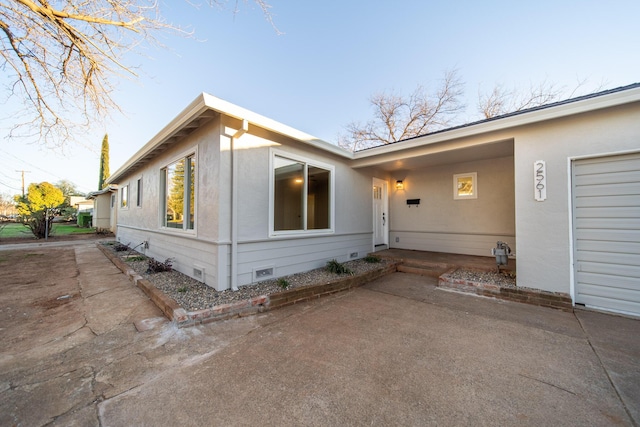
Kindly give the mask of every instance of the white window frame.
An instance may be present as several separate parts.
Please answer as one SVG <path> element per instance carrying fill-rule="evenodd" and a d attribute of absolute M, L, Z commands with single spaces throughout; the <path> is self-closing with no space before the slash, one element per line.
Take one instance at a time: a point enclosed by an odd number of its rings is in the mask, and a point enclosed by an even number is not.
<path fill-rule="evenodd" d="M 159 209 L 159 227 L 164 231 L 180 233 L 193 234 L 197 234 L 198 214 L 198 179 L 200 164 L 197 147 L 194 147 L 177 155 L 163 165 L 159 170 L 159 198 L 160 202 Z M 194 225 L 192 229 L 185 227 L 186 222 L 183 223 L 183 228 L 165 227 L 166 209 L 166 168 L 182 159 L 185 159 L 192 156 L 196 162 L 196 172 L 193 184 L 194 190 Z"/>
<path fill-rule="evenodd" d="M 140 208 L 142 207 L 143 199 L 142 200 L 143 194 L 143 178 L 141 175 L 136 181 L 136 207 Z"/>
<path fill-rule="evenodd" d="M 477 172 L 471 172 L 467 173 L 455 174 L 453 176 L 453 194 L 454 200 L 478 199 L 478 187 Z M 472 186 L 473 192 L 469 195 L 465 195 L 459 194 L 458 189 L 458 178 L 471 178 L 472 182 Z"/>
<path fill-rule="evenodd" d="M 119 205 L 120 209 L 128 209 L 130 206 L 130 201 L 129 184 L 128 184 L 121 187 L 120 188 L 119 201 Z M 126 192 L 126 196 L 125 198 L 125 194 Z"/>
<path fill-rule="evenodd" d="M 333 234 L 335 231 L 335 166 L 296 154 L 276 149 L 271 148 L 269 158 L 269 237 L 304 235 L 322 235 Z M 329 228 L 325 229 L 304 230 L 274 230 L 275 225 L 274 210 L 275 207 L 274 166 L 276 156 L 305 164 L 305 176 L 309 166 L 321 168 L 330 171 L 329 188 Z M 304 186 L 303 209 L 303 223 L 305 228 L 307 223 L 307 185 Z"/>

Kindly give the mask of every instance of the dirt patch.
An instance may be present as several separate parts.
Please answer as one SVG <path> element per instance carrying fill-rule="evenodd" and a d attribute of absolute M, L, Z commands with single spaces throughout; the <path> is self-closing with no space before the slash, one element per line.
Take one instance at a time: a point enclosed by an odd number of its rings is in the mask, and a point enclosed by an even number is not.
<path fill-rule="evenodd" d="M 34 307 L 38 307 L 47 310 L 54 309 L 69 303 L 73 300 L 77 298 L 80 294 L 69 295 L 71 294 L 66 294 L 58 297 L 51 298 L 43 300 L 35 301 L 33 304 Z"/>

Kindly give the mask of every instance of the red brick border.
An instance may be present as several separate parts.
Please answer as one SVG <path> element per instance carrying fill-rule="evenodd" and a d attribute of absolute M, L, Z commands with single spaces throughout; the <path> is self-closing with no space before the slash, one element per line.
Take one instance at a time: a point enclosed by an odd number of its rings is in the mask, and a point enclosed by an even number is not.
<path fill-rule="evenodd" d="M 490 297 L 540 306 L 558 309 L 571 312 L 573 309 L 572 301 L 570 295 L 565 293 L 557 293 L 536 289 L 520 287 L 504 287 L 491 283 L 486 283 L 460 279 L 454 279 L 449 275 L 458 269 L 453 269 L 439 277 L 438 284 L 439 287 Z"/>
<path fill-rule="evenodd" d="M 340 278 L 324 284 L 296 288 L 269 295 L 263 295 L 234 303 L 215 306 L 210 308 L 191 312 L 186 311 L 174 300 L 159 290 L 150 282 L 139 275 L 103 244 L 97 243 L 98 247 L 113 264 L 117 267 L 156 304 L 169 319 L 176 323 L 178 327 L 187 327 L 235 317 L 242 317 L 278 308 L 357 287 L 397 270 L 397 264 L 395 263 L 358 276 L 351 276 Z"/>

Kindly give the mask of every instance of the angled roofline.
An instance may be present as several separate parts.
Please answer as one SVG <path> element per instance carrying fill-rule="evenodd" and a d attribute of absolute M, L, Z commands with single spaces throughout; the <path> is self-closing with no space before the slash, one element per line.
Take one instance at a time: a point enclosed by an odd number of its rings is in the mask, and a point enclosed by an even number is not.
<path fill-rule="evenodd" d="M 354 160 L 371 158 L 380 155 L 450 140 L 482 134 L 564 117 L 640 101 L 640 83 L 635 83 L 626 86 L 548 104 L 491 118 L 445 129 L 380 146 L 368 148 L 354 153 Z"/>
<path fill-rule="evenodd" d="M 226 116 L 248 121 L 250 125 L 256 126 L 266 130 L 271 131 L 344 158 L 353 159 L 353 153 L 328 142 L 256 113 L 206 93 L 202 93 L 191 102 L 191 103 L 108 178 L 107 183 L 115 182 L 146 158 L 152 156 L 154 152 L 164 145 L 170 143 L 172 138 L 180 136 L 187 129 L 194 129 L 200 126 L 198 120 L 209 111 L 217 112 Z"/>
<path fill-rule="evenodd" d="M 95 198 L 99 195 L 105 194 L 110 192 L 114 192 L 118 190 L 118 189 L 117 185 L 111 184 L 101 190 L 96 191 L 88 193 L 85 198 L 87 200 L 93 199 Z"/>

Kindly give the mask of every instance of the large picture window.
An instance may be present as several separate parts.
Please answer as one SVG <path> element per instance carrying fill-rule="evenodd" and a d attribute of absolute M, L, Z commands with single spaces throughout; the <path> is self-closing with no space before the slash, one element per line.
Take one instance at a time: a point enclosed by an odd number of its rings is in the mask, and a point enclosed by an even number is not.
<path fill-rule="evenodd" d="M 274 154 L 273 165 L 273 231 L 296 231 L 327 230 L 331 229 L 332 195 L 332 168 Z"/>
<path fill-rule="evenodd" d="M 171 164 L 162 170 L 161 177 L 161 182 L 163 193 L 163 226 L 169 228 L 175 229 L 192 230 L 195 226 L 195 196 L 196 164 L 195 155 L 190 155 Z"/>

